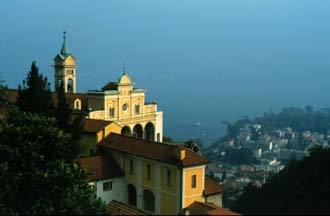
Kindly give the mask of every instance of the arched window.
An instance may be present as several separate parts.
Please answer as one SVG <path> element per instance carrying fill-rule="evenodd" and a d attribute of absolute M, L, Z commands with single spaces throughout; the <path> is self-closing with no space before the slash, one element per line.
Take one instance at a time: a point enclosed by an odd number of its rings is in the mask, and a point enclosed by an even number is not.
<path fill-rule="evenodd" d="M 154 126 L 150 121 L 147 125 L 146 123 L 145 130 L 146 137 L 144 137 L 148 140 L 154 141 L 154 138 L 155 134 L 154 136 L 155 130 Z"/>
<path fill-rule="evenodd" d="M 115 117 L 115 109 L 116 108 L 113 107 L 109 108 L 109 117 Z"/>
<path fill-rule="evenodd" d="M 150 190 L 144 190 L 143 193 L 144 209 L 147 211 L 151 212 L 155 212 L 155 198 L 153 194 Z"/>
<path fill-rule="evenodd" d="M 67 92 L 69 93 L 73 93 L 73 80 L 72 79 L 68 79 L 67 84 Z"/>
<path fill-rule="evenodd" d="M 131 134 L 131 130 L 128 126 L 124 126 L 121 131 L 121 134 L 130 136 Z"/>
<path fill-rule="evenodd" d="M 81 103 L 80 99 L 76 99 L 74 102 L 74 109 L 77 110 L 81 110 Z"/>
<path fill-rule="evenodd" d="M 139 124 L 138 124 L 134 126 L 133 131 L 133 136 L 139 138 L 143 138 L 143 129 L 141 125 Z"/>
<path fill-rule="evenodd" d="M 134 185 L 130 184 L 128 186 L 128 204 L 131 205 L 136 206 L 137 195 L 136 194 L 136 187 L 135 189 Z"/>

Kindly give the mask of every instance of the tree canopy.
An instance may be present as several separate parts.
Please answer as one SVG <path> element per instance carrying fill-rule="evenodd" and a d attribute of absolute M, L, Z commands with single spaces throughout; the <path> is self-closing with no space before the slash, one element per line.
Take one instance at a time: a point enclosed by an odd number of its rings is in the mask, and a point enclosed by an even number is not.
<path fill-rule="evenodd" d="M 284 170 L 270 178 L 262 188 L 257 188 L 252 185 L 248 186 L 243 193 L 234 204 L 232 208 L 237 211 L 244 214 L 280 214 L 284 213 L 289 214 L 311 214 L 330 213 L 330 196 L 330 149 L 327 148 L 316 147 L 310 150 L 310 155 L 302 160 L 300 161 L 291 161 Z"/>
<path fill-rule="evenodd" d="M 45 76 L 39 73 L 39 70 L 37 66 L 35 61 L 33 61 L 31 67 L 30 71 L 28 73 L 27 78 L 23 82 L 23 86 L 19 85 L 18 92 L 17 104 L 19 108 L 23 111 L 45 115 L 51 115 L 54 108 L 50 88 L 50 84 Z"/>
<path fill-rule="evenodd" d="M 72 154 L 70 151 L 71 139 L 70 135 L 57 128 L 56 119 L 45 117 L 30 113 L 25 113 L 13 108 L 7 118 L 0 119 L 0 183 L 3 187 L 0 191 L 0 214 L 91 214 L 104 213 L 104 203 L 97 197 L 95 193 L 89 186 L 86 177 L 85 171 L 78 165 L 73 162 Z"/>

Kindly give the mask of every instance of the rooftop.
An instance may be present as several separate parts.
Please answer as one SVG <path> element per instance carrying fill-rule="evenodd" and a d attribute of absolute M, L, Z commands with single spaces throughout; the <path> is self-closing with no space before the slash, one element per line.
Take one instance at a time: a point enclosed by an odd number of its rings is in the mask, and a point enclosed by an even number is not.
<path fill-rule="evenodd" d="M 146 158 L 157 161 L 182 167 L 186 167 L 202 165 L 208 163 L 208 159 L 204 157 L 199 155 L 195 152 L 188 148 L 178 145 L 171 145 L 169 144 L 146 140 L 129 136 L 113 133 L 108 136 L 98 144 L 98 147 L 109 149 L 116 151 L 123 152 L 129 154 Z M 180 150 L 185 150 L 185 158 L 181 161 L 179 156 Z"/>
<path fill-rule="evenodd" d="M 150 215 L 150 213 L 148 213 L 142 210 L 128 204 L 123 203 L 115 200 L 112 200 L 106 207 L 106 212 L 110 214 L 111 215 Z"/>
<path fill-rule="evenodd" d="M 95 181 L 124 176 L 123 175 L 123 171 L 120 168 L 117 162 L 109 155 L 104 155 L 100 156 L 95 156 L 77 159 L 76 161 L 84 168 L 86 169 L 87 173 L 87 177 L 89 181 Z"/>
<path fill-rule="evenodd" d="M 213 195 L 215 194 L 219 194 L 225 192 L 226 190 L 224 186 L 220 185 L 216 182 L 212 180 L 208 177 L 205 177 L 205 178 L 204 195 L 207 196 Z"/>
<path fill-rule="evenodd" d="M 110 121 L 100 120 L 94 119 L 84 118 L 83 121 L 83 131 L 87 133 L 97 133 L 102 130 L 108 125 L 114 122 Z"/>
<path fill-rule="evenodd" d="M 188 210 L 190 215 L 240 215 L 227 209 L 219 207 L 218 206 L 213 204 L 214 203 L 207 203 L 196 201 L 184 209 L 187 210 Z"/>

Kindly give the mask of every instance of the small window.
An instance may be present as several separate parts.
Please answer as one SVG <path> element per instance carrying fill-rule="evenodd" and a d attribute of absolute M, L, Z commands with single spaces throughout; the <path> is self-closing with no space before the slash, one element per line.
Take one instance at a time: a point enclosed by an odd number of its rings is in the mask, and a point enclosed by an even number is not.
<path fill-rule="evenodd" d="M 114 117 L 115 115 L 115 108 L 113 107 L 112 106 L 109 110 L 109 117 Z"/>
<path fill-rule="evenodd" d="M 130 175 L 133 175 L 133 161 L 134 160 L 130 159 L 130 163 L 129 172 Z"/>
<path fill-rule="evenodd" d="M 172 174 L 170 169 L 167 169 L 167 186 L 171 186 L 171 182 Z"/>
<path fill-rule="evenodd" d="M 78 99 L 75 100 L 74 109 L 79 110 L 81 110 L 81 101 Z"/>
<path fill-rule="evenodd" d="M 147 166 L 147 179 L 150 180 L 151 180 L 151 166 L 149 163 Z"/>
<path fill-rule="evenodd" d="M 140 105 L 138 104 L 136 105 L 135 106 L 135 114 L 139 114 L 140 112 Z"/>
<path fill-rule="evenodd" d="M 112 182 L 111 181 L 109 182 L 104 182 L 103 185 L 103 191 L 107 191 L 112 190 Z"/>
<path fill-rule="evenodd" d="M 196 188 L 196 175 L 192 175 L 191 182 L 191 186 L 192 188 Z"/>

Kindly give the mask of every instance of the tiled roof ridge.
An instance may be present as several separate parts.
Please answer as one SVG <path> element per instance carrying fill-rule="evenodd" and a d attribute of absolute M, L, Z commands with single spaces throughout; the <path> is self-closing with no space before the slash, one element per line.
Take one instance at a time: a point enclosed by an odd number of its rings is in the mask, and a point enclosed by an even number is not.
<path fill-rule="evenodd" d="M 136 210 L 144 212 L 144 210 L 140 209 L 133 205 L 127 204 L 129 203 L 125 203 L 115 200 L 117 199 L 113 199 L 112 202 L 114 202 L 122 204 L 130 207 L 131 208 L 135 209 Z"/>
<path fill-rule="evenodd" d="M 148 140 L 141 138 L 131 136 L 122 134 L 118 134 L 118 133 L 111 132 L 108 136 L 108 137 L 112 135 L 111 134 L 125 137 L 130 139 L 144 141 L 142 142 L 146 142 L 154 144 L 156 143 L 157 144 L 168 146 L 176 148 L 176 147 L 179 148 L 179 146 L 177 145 L 173 145 L 168 143 L 160 142 L 156 141 Z"/>
<path fill-rule="evenodd" d="M 204 206 L 211 209 L 219 208 L 221 207 L 214 205 L 216 204 L 203 202 L 197 201 L 193 201 L 196 203 Z"/>
<path fill-rule="evenodd" d="M 205 176 L 205 179 L 207 179 L 213 184 L 218 185 L 216 186 L 220 185 L 215 181 L 207 176 Z"/>

